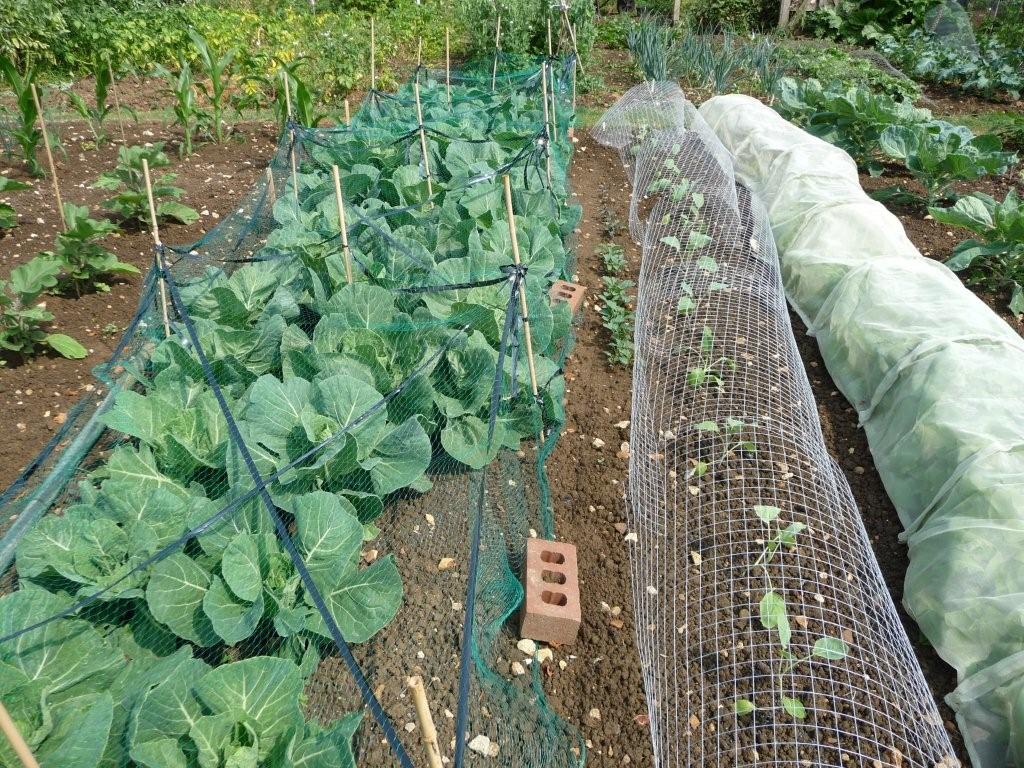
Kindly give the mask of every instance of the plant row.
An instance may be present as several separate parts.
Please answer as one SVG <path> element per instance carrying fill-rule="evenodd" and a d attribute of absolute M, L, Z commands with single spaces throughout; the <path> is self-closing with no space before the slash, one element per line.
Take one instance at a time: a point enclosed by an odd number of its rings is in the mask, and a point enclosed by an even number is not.
<path fill-rule="evenodd" d="M 42 252 L 12 270 L 9 279 L 0 281 L 0 349 L 22 360 L 36 354 L 43 348 L 49 348 L 66 357 L 78 359 L 86 357 L 88 351 L 68 335 L 48 332 L 47 327 L 55 318 L 38 299 L 46 293 L 82 295 L 85 290 L 109 291 L 106 281 L 140 273 L 135 266 L 122 261 L 101 242 L 108 236 L 120 230 L 120 226 L 109 220 L 91 218 L 87 207 L 66 203 L 62 212 L 66 229 L 56 236 L 53 250 Z M 117 164 L 113 170 L 102 174 L 92 186 L 115 193 L 101 205 L 113 213 L 123 225 L 130 226 L 149 223 L 149 210 L 142 163 L 146 160 L 152 170 L 166 167 L 170 162 L 159 143 L 149 147 L 135 146 L 120 147 Z M 184 190 L 173 185 L 175 174 L 162 173 L 154 178 L 152 188 L 158 219 L 189 223 L 198 218 L 199 213 L 179 202 Z M 0 224 L 14 225 L 17 219 L 12 207 L 6 206 L 0 209 L 7 216 Z M 1 189 L 19 189 L 28 186 L 0 176 Z"/>
<path fill-rule="evenodd" d="M 560 362 L 571 319 L 567 309 L 548 304 L 547 287 L 568 268 L 564 239 L 579 222 L 580 210 L 565 203 L 566 149 L 554 148 L 554 190 L 545 189 L 543 167 L 513 172 L 516 215 L 541 401 L 528 397 L 528 365 L 500 352 L 509 303 L 510 240 L 498 173 L 535 138 L 542 121 L 539 100 L 458 87 L 450 108 L 444 85 L 429 84 L 423 93 L 433 194 L 430 198 L 418 142 L 390 120 L 378 125 L 359 114 L 360 130 L 303 133 L 295 173 L 276 167 L 280 192 L 264 216 L 273 226 L 250 262 L 230 271 L 230 232 L 202 276 L 182 280 L 177 290 L 210 366 L 204 366 L 181 322 L 169 338 L 155 337 L 145 360 L 125 361 L 138 386 L 121 391 L 103 421 L 120 440 L 104 462 L 83 474 L 76 503 L 44 518 L 17 547 L 19 591 L 2 599 L 2 633 L 30 625 L 72 601 L 100 595 L 88 608 L 0 647 L 0 662 L 19 673 L 0 678 L 0 694 L 38 754 L 57 753 L 75 733 L 76 765 L 227 766 L 354 765 L 350 740 L 361 716 L 352 714 L 322 728 L 304 720 L 302 687 L 331 647 L 331 635 L 311 590 L 278 536 L 211 384 L 212 377 L 315 588 L 347 643 L 368 642 L 395 618 L 404 596 L 395 555 L 367 558 L 362 549 L 378 535 L 382 512 L 397 496 L 428 492 L 433 472 L 478 469 L 563 416 Z M 330 171 L 332 164 L 341 168 L 355 282 L 349 283 Z M 491 404 L 496 380 L 504 393 L 493 425 Z M 215 525 L 208 522 L 234 503 L 237 507 Z"/>

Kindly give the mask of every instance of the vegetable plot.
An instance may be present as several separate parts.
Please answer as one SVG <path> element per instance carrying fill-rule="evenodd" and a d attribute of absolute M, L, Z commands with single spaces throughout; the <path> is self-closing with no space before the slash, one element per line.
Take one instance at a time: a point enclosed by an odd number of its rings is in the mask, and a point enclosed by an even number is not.
<path fill-rule="evenodd" d="M 529 80 L 497 91 L 459 83 L 451 91 L 431 80 L 423 91 L 427 159 L 409 128 L 386 113 L 406 97 L 375 94 L 349 130 L 313 131 L 290 124 L 267 183 L 201 242 L 182 249 L 162 248 L 170 335 L 164 335 L 160 300 L 143 312 L 108 371 L 115 391 L 98 416 L 104 432 L 45 515 L 17 539 L 16 558 L 0 608 L 0 697 L 45 766 L 354 766 L 353 738 L 367 705 L 374 729 L 361 748 L 368 764 L 408 764 L 409 757 L 389 718 L 400 697 L 382 701 L 361 670 L 361 660 L 374 653 L 400 671 L 410 660 L 386 658 L 403 634 L 457 631 L 464 621 L 459 608 L 479 599 L 467 572 L 441 573 L 432 547 L 447 546 L 461 564 L 469 560 L 468 530 L 504 538 L 481 561 L 476 584 L 495 593 L 477 605 L 475 663 L 486 671 L 490 643 L 519 598 L 507 555 L 530 527 L 550 531 L 542 461 L 564 416 L 561 362 L 569 347 L 571 319 L 566 305 L 551 306 L 547 289 L 572 267 L 564 242 L 581 213 L 565 203 L 567 148 L 549 141 L 539 94 Z M 539 748 L 554 766 L 573 760 L 568 731 L 531 694 L 522 709 L 540 722 L 522 765 Z M 134 217 L 135 157 L 125 156 L 116 180 L 121 214 Z M 515 267 L 499 177 L 510 174 L 522 266 Z M 440 590 L 454 608 L 443 616 L 403 604 L 412 579 L 419 599 Z M 404 511 L 425 506 L 433 535 L 419 552 L 401 542 L 418 533 Z M 460 676 L 445 653 L 432 673 L 456 694 Z M 518 488 L 520 511 L 491 508 L 511 486 Z M 51 504 L 43 481 L 19 508 Z M 525 355 L 527 329 L 519 312 L 520 293 L 528 306 L 532 359 Z M 331 689 L 330 702 L 311 709 L 305 699 Z M 331 166 L 340 168 L 343 203 L 334 196 Z M 344 205 L 347 239 L 340 240 L 339 205 Z M 512 688 L 499 700 L 514 709 L 518 696 Z M 516 729 L 519 712 L 497 727 Z M 0 750 L 0 766 L 15 758 Z"/>

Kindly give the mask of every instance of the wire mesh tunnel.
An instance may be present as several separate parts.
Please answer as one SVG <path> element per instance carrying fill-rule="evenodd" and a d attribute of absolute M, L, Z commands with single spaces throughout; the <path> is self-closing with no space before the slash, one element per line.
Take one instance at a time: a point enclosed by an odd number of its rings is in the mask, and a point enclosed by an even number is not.
<path fill-rule="evenodd" d="M 633 183 L 630 233 L 644 247 L 636 314 L 636 354 L 628 500 L 637 633 L 657 765 L 751 765 L 952 766 L 959 764 L 885 585 L 845 479 L 826 451 L 814 401 L 792 333 L 770 228 L 746 189 L 736 184 L 729 155 L 675 84 L 658 82 L 634 87 L 599 120 L 593 132 L 596 140 L 619 151 Z"/>
<path fill-rule="evenodd" d="M 371 93 L 350 127 L 315 131 L 289 122 L 265 179 L 203 240 L 183 248 L 160 247 L 135 318 L 114 357 L 97 371 L 97 388 L 70 415 L 64 428 L 0 500 L 0 698 L 44 767 L 374 766 L 423 764 L 416 713 L 405 677 L 422 675 L 443 751 L 458 766 L 499 756 L 504 766 L 572 766 L 585 759 L 577 733 L 546 707 L 539 671 L 509 680 L 496 662 L 518 639 L 504 628 L 522 601 L 519 570 L 526 537 L 555 535 L 544 467 L 564 418 L 562 362 L 573 341 L 569 306 L 549 299 L 550 284 L 572 274 L 571 236 L 581 213 L 568 199 L 566 130 L 571 120 L 571 59 L 492 76 L 421 71 L 396 94 Z M 501 177 L 509 177 L 519 249 L 514 250 Z M 19 765 L 6 742 L 1 742 L 0 766 Z"/>

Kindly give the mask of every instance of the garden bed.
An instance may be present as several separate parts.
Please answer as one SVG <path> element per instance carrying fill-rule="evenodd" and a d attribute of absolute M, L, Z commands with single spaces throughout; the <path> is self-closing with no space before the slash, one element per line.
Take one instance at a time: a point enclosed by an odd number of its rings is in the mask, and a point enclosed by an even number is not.
<path fill-rule="evenodd" d="M 24 362 L 9 357 L 0 369 L 0 401 L 10 424 L 0 454 L 0 487 L 6 487 L 63 422 L 68 410 L 94 381 L 90 373 L 93 367 L 107 360 L 135 312 L 142 279 L 141 275 L 114 282 L 109 293 L 46 297 L 47 308 L 55 315 L 54 327 L 80 341 L 91 352 L 86 359 L 74 360 L 46 353 Z M 214 226 L 259 178 L 277 143 L 277 131 L 271 124 L 247 123 L 237 125 L 230 139 L 224 144 L 203 143 L 194 155 L 180 162 L 172 151 L 172 171 L 179 174 L 176 183 L 185 189 L 183 201 L 202 213 L 198 221 L 188 226 L 170 225 L 163 231 L 168 242 L 195 241 Z M 0 276 L 6 277 L 11 269 L 33 257 L 39 251 L 52 248 L 55 235 L 60 231 L 60 219 L 49 178 L 33 180 L 33 188 L 4 194 L 17 211 L 19 225 L 0 238 Z M 89 206 L 94 212 L 109 193 L 88 186 L 115 164 L 119 143 L 108 144 L 97 150 L 83 143 L 92 141 L 84 124 L 68 123 L 62 132 L 68 158 L 55 156 L 64 201 Z M 147 229 L 133 228 L 107 241 L 120 259 L 136 266 L 144 273 L 153 262 L 152 236 Z M 173 141 L 177 133 L 157 123 L 130 124 L 126 125 L 129 143 Z M 29 180 L 20 167 L 0 160 L 0 174 L 25 181 Z"/>

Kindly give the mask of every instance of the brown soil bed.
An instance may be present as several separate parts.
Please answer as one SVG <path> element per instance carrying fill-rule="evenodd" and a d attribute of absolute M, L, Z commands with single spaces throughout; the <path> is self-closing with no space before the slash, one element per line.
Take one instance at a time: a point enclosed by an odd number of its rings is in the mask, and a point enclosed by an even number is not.
<path fill-rule="evenodd" d="M 91 353 L 83 360 L 71 360 L 47 353 L 26 361 L 7 356 L 0 370 L 0 401 L 10 424 L 0 454 L 0 486 L 6 487 L 56 430 L 86 387 L 96 384 L 89 371 L 107 359 L 136 310 L 141 281 L 141 276 L 113 283 L 109 293 L 46 297 L 47 308 L 56 316 L 51 328 L 78 339 Z M 191 226 L 165 225 L 161 231 L 164 241 L 174 244 L 192 243 L 218 222 L 256 181 L 276 145 L 276 128 L 265 124 L 240 124 L 225 144 L 202 143 L 195 154 L 180 161 L 172 143 L 178 134 L 159 124 L 126 125 L 130 145 L 167 140 L 172 171 L 179 174 L 175 183 L 185 190 L 183 201 L 203 214 Z M 32 181 L 32 188 L 3 195 L 17 212 L 19 225 L 0 237 L 0 276 L 8 277 L 10 270 L 50 247 L 60 228 L 60 219 L 49 177 Z M 98 149 L 91 148 L 91 136 L 83 124 L 71 123 L 62 134 L 68 157 L 55 157 L 63 201 L 88 206 L 95 218 L 107 215 L 99 206 L 109 194 L 89 186 L 101 173 L 115 166 L 118 144 L 108 144 Z M 153 261 L 152 237 L 147 230 L 132 226 L 105 242 L 121 258 L 145 272 Z M 18 163 L 0 162 L 0 173 L 21 180 L 29 180 Z"/>

